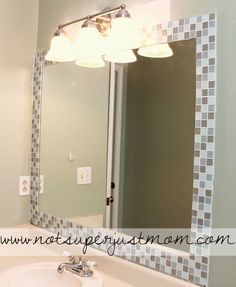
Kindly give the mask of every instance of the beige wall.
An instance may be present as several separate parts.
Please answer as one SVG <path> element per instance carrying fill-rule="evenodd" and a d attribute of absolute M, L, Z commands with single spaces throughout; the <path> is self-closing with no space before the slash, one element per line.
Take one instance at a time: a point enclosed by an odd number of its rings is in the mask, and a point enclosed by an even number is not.
<path fill-rule="evenodd" d="M 217 89 L 217 112 L 216 135 L 216 149 L 215 190 L 213 204 L 213 226 L 219 228 L 236 228 L 236 213 L 235 209 L 236 203 L 235 180 L 236 160 L 236 132 L 235 128 L 236 116 L 236 87 L 235 83 L 236 75 L 236 59 L 235 55 L 236 37 L 235 39 L 236 23 L 235 18 L 236 4 L 235 0 L 223 1 L 225 0 L 209 0 L 205 1 L 187 0 L 171 0 L 171 15 L 172 19 L 176 19 L 184 17 L 216 11 L 218 19 L 218 41 L 217 50 L 218 48 L 217 59 L 218 80 Z M 235 270 L 236 264 L 236 257 L 220 258 L 212 257 L 210 268 L 210 287 L 231 287 L 235 286 L 236 278 Z"/>
<path fill-rule="evenodd" d="M 38 6 L 38 1 L 26 0 L 22 1 L 14 0 L 1 0 L 0 5 L 0 37 L 1 41 L 0 50 L 0 144 L 0 227 L 20 224 L 28 222 L 28 198 L 20 198 L 18 194 L 18 183 L 20 175 L 29 175 L 30 141 L 31 119 L 31 90 L 32 76 L 33 56 L 36 48 L 37 32 Z"/>

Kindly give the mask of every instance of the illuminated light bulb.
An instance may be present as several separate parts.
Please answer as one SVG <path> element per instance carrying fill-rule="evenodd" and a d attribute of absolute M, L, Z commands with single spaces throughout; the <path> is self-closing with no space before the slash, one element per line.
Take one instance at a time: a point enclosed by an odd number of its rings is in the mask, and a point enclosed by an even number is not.
<path fill-rule="evenodd" d="M 104 51 L 104 41 L 103 37 L 99 32 L 92 21 L 89 19 L 85 21 L 85 22 L 80 30 L 80 31 L 75 44 L 76 50 L 76 54 L 77 58 L 81 59 L 86 58 L 102 55 Z"/>
<path fill-rule="evenodd" d="M 101 68 L 105 66 L 105 62 L 103 60 L 101 56 L 94 56 L 92 57 L 87 58 L 83 59 L 80 59 L 75 62 L 76 64 L 77 65 L 88 68 Z"/>
<path fill-rule="evenodd" d="M 45 57 L 46 60 L 51 61 L 61 62 L 74 61 L 76 58 L 74 51 L 74 49 L 70 41 L 70 39 L 63 34 L 59 34 L 61 35 L 56 35 L 52 38 L 49 51 L 48 52 Z"/>
<path fill-rule="evenodd" d="M 164 43 L 162 44 L 158 44 L 146 47 L 143 47 L 138 50 L 138 54 L 144 57 L 157 58 L 162 58 L 171 57 L 173 54 L 173 52 L 168 43 Z"/>
<path fill-rule="evenodd" d="M 127 10 L 126 11 L 124 6 L 118 13 L 114 19 L 112 20 L 110 33 L 108 41 L 108 45 L 106 53 L 110 53 L 112 52 L 133 49 L 137 48 L 140 46 L 141 40 L 137 27 Z"/>
<path fill-rule="evenodd" d="M 137 61 L 137 57 L 136 56 L 132 50 L 124 50 L 126 51 L 122 51 L 113 53 L 109 53 L 104 56 L 105 60 L 110 62 L 117 63 L 131 63 Z"/>

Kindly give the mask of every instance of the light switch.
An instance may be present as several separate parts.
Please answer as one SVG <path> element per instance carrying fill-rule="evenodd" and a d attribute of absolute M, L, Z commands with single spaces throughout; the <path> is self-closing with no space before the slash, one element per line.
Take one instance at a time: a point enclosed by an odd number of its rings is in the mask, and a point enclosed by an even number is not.
<path fill-rule="evenodd" d="M 92 168 L 90 167 L 81 167 L 77 168 L 77 184 L 80 185 L 91 184 L 92 180 L 91 182 L 91 178 Z"/>

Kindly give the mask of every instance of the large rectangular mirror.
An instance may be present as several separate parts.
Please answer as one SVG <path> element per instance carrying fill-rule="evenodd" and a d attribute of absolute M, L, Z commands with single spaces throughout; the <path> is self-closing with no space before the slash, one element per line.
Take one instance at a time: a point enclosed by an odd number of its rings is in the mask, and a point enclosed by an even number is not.
<path fill-rule="evenodd" d="M 164 58 L 148 58 L 137 55 L 137 62 L 126 65 L 116 65 L 116 83 L 112 88 L 116 89 L 114 114 L 109 118 L 114 118 L 113 129 L 113 140 L 108 143 L 113 144 L 112 165 L 113 183 L 115 187 L 112 191 L 114 200 L 110 206 L 111 222 L 110 227 L 129 228 L 191 228 L 193 177 L 195 108 L 196 88 L 195 84 L 196 72 L 195 49 L 196 45 L 195 40 L 188 40 L 171 43 L 172 56 Z M 41 132 L 41 159 L 40 163 L 43 192 L 40 197 L 40 207 L 44 212 L 84 225 L 94 227 L 103 227 L 107 225 L 106 219 L 107 167 L 109 84 L 109 69 L 108 65 L 103 69 L 84 69 L 69 62 L 45 66 L 43 76 Z M 79 182 L 82 168 L 90 169 L 90 182 Z"/>

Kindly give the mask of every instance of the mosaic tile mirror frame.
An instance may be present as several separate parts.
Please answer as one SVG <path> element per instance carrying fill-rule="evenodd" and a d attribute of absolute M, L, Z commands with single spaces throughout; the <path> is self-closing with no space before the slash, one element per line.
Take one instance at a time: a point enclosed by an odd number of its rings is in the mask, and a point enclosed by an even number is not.
<path fill-rule="evenodd" d="M 191 236 L 194 240 L 200 235 L 202 236 L 209 235 L 204 233 L 203 228 L 211 229 L 212 221 L 212 208 L 214 173 L 215 127 L 216 99 L 216 13 L 182 19 L 144 28 L 142 32 L 144 36 L 143 46 L 165 42 L 172 42 L 192 39 L 196 39 L 196 91 L 195 124 L 194 167 Z M 43 66 L 50 64 L 44 60 L 45 53 L 38 50 L 35 60 L 33 86 L 33 107 L 32 130 L 31 169 L 31 188 L 30 211 L 30 222 L 34 225 L 55 232 L 60 228 L 62 235 L 68 236 L 69 234 L 75 237 L 96 234 L 104 235 L 104 231 L 81 226 L 77 224 L 53 216 L 40 211 L 39 202 L 40 170 L 40 139 L 42 84 Z M 122 258 L 181 279 L 188 281 L 201 286 L 208 286 L 209 258 L 209 247 L 201 247 L 190 246 L 190 255 L 185 257 L 180 256 L 173 252 L 160 250 L 158 247 L 151 246 L 120 246 L 119 249 Z M 100 245 L 98 249 L 106 252 L 106 246 Z"/>

